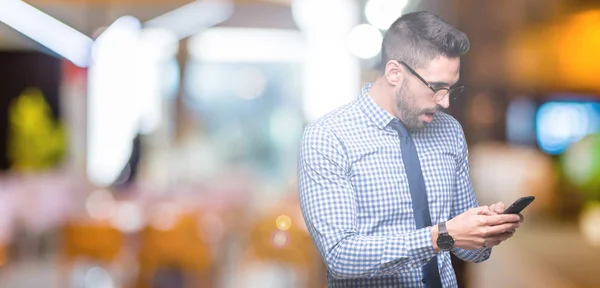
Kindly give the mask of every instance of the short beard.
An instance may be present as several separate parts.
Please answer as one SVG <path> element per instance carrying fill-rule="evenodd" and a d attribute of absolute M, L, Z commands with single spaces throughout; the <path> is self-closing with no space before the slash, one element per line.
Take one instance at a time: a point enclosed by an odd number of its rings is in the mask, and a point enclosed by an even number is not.
<path fill-rule="evenodd" d="M 418 130 L 424 128 L 425 122 L 417 118 L 426 112 L 414 106 L 415 99 L 414 98 L 414 94 L 410 93 L 408 89 L 407 81 L 403 81 L 403 83 L 399 90 L 396 94 L 396 98 L 397 110 L 399 113 L 398 117 L 403 123 L 407 129 L 412 130 Z"/>

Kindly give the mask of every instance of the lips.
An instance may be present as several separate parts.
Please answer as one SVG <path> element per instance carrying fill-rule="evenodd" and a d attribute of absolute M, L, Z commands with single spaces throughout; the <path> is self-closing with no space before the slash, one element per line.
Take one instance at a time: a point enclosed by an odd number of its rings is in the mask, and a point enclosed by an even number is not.
<path fill-rule="evenodd" d="M 426 122 L 429 123 L 431 123 L 433 121 L 435 113 L 424 113 L 426 114 L 422 114 L 422 118 L 421 119 Z"/>

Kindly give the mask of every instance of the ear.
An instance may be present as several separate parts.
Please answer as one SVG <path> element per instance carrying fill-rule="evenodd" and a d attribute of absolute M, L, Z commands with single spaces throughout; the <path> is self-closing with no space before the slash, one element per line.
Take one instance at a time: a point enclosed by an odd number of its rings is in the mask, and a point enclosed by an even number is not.
<path fill-rule="evenodd" d="M 395 86 L 400 86 L 404 80 L 405 78 L 403 74 L 407 72 L 404 66 L 399 62 L 395 60 L 391 60 L 386 63 L 384 76 L 387 80 L 390 85 Z"/>

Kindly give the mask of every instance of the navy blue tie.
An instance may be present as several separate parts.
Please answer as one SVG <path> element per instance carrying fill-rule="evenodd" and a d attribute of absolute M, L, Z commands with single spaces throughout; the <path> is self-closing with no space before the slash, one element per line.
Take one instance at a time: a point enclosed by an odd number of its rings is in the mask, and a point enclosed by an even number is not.
<path fill-rule="evenodd" d="M 407 130 L 400 121 L 394 119 L 391 124 L 392 128 L 398 132 L 400 140 L 402 156 L 406 173 L 408 178 L 409 189 L 411 194 L 413 210 L 417 229 L 427 227 L 432 225 L 428 203 L 426 188 L 415 144 Z M 438 267 L 437 256 L 431 259 L 423 268 L 423 280 L 428 288 L 441 288 L 442 286 Z"/>

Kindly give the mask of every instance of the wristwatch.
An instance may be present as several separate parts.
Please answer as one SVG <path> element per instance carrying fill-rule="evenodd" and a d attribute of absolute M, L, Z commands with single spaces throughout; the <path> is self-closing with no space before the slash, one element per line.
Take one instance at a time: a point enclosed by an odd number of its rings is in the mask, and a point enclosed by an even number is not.
<path fill-rule="evenodd" d="M 448 233 L 446 226 L 446 222 L 442 222 L 438 224 L 438 237 L 436 242 L 438 247 L 441 251 L 447 251 L 451 250 L 454 246 L 454 239 Z"/>

